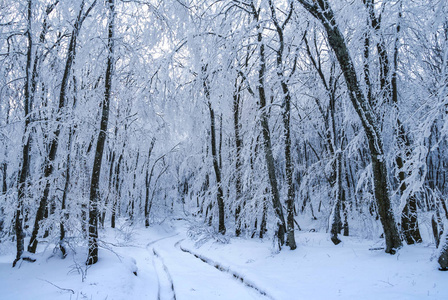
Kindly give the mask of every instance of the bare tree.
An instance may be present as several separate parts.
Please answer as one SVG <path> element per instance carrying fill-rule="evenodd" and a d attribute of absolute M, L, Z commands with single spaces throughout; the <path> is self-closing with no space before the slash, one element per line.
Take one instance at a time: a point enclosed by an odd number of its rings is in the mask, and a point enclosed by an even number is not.
<path fill-rule="evenodd" d="M 276 54 L 277 75 L 279 79 L 283 95 L 282 112 L 283 125 L 284 149 L 286 174 L 287 194 L 286 202 L 287 210 L 287 244 L 292 251 L 297 248 L 294 235 L 294 202 L 295 194 L 293 182 L 293 175 L 294 173 L 291 154 L 291 127 L 290 123 L 291 115 L 291 95 L 284 70 L 283 64 L 285 43 L 284 38 L 284 30 L 290 19 L 293 13 L 293 2 L 291 2 L 286 18 L 282 23 L 278 20 L 276 10 L 273 4 L 272 0 L 269 0 L 269 4 L 273 23 L 274 23 L 279 41 L 278 40 L 279 45 Z M 293 68 L 293 74 L 295 69 Z"/>
<path fill-rule="evenodd" d="M 49 152 L 44 164 L 44 178 L 46 182 L 43 194 L 40 201 L 36 215 L 31 238 L 28 247 L 28 252 L 35 253 L 38 243 L 37 236 L 39 232 L 40 224 L 44 217 L 50 191 L 51 182 L 50 182 L 49 178 L 54 172 L 54 165 L 59 144 L 59 136 L 61 131 L 63 110 L 66 106 L 67 91 L 73 63 L 75 58 L 77 38 L 81 28 L 82 24 L 97 2 L 95 0 L 84 13 L 84 9 L 85 1 L 82 1 L 78 15 L 71 36 L 71 38 L 67 52 L 66 62 L 60 90 L 59 101 L 58 107 L 56 111 L 56 129 L 52 138 L 49 144 Z M 51 10 L 47 9 L 47 12 L 51 12 Z"/>
<path fill-rule="evenodd" d="M 115 59 L 114 55 L 115 15 L 115 0 L 108 0 L 108 32 L 107 55 L 107 61 L 105 79 L 105 88 L 104 97 L 102 103 L 102 111 L 100 125 L 100 130 L 98 136 L 96 147 L 90 187 L 89 209 L 88 248 L 89 246 L 86 264 L 89 265 L 95 264 L 98 260 L 98 204 L 100 200 L 99 187 L 102 160 L 106 138 L 106 134 L 108 126 L 110 104 L 112 88 L 112 79 L 114 72 Z"/>
<path fill-rule="evenodd" d="M 374 191 L 380 218 L 383 227 L 386 244 L 386 253 L 394 254 L 402 245 L 397 225 L 395 221 L 390 199 L 389 185 L 387 177 L 387 167 L 381 133 L 378 126 L 378 120 L 374 113 L 361 88 L 353 62 L 343 35 L 336 21 L 335 16 L 327 0 L 319 0 L 311 2 L 304 0 L 297 1 L 322 24 L 327 34 L 329 44 L 335 54 L 343 73 L 347 87 L 349 91 L 350 100 L 360 119 L 367 137 L 372 165 L 374 184 Z"/>

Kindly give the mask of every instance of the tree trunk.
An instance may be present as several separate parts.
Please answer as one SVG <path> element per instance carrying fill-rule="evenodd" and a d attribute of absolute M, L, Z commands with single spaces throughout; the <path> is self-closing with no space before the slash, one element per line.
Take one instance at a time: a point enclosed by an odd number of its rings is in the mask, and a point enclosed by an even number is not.
<path fill-rule="evenodd" d="M 108 124 L 113 72 L 114 68 L 114 32 L 115 10 L 115 0 L 108 0 L 109 11 L 107 55 L 107 63 L 105 79 L 105 91 L 102 106 L 102 111 L 100 128 L 95 153 L 94 163 L 92 173 L 90 194 L 89 203 L 89 222 L 88 255 L 86 263 L 88 265 L 95 264 L 98 260 L 98 203 L 100 199 L 99 190 L 99 185 L 102 160 Z"/>
<path fill-rule="evenodd" d="M 290 18 L 293 10 L 292 6 L 290 7 L 290 11 L 282 25 L 280 25 L 277 19 L 275 8 L 271 0 L 269 2 L 269 3 L 273 20 L 279 40 L 279 47 L 276 53 L 277 75 L 279 79 L 283 94 L 282 112 L 284 145 L 285 165 L 287 192 L 286 204 L 287 208 L 287 238 L 286 243 L 292 251 L 297 248 L 294 233 L 294 204 L 295 194 L 293 182 L 293 167 L 291 155 L 291 132 L 290 125 L 291 103 L 291 95 L 285 78 L 283 62 L 284 41 L 283 30 Z"/>
<path fill-rule="evenodd" d="M 58 108 L 56 114 L 56 130 L 54 131 L 54 135 L 50 143 L 50 151 L 44 162 L 44 176 L 45 186 L 36 215 L 31 238 L 28 247 L 28 252 L 35 253 L 38 244 L 37 237 L 40 226 L 40 222 L 44 219 L 51 185 L 49 178 L 53 174 L 54 168 L 53 163 L 55 161 L 59 143 L 59 137 L 61 130 L 61 125 L 63 110 L 66 105 L 66 97 L 70 74 L 76 53 L 76 47 L 77 39 L 82 23 L 95 4 L 95 2 L 90 6 L 86 13 L 83 12 L 85 2 L 82 1 L 79 13 L 71 35 L 71 38 L 67 52 L 67 57 L 60 91 Z"/>
<path fill-rule="evenodd" d="M 32 17 L 32 0 L 28 0 L 27 11 L 27 22 L 28 20 L 26 35 L 28 43 L 26 71 L 26 77 L 24 91 L 24 108 L 25 118 L 24 131 L 22 141 L 22 164 L 18 176 L 18 181 L 17 185 L 18 189 L 18 197 L 15 215 L 15 223 L 14 227 L 16 236 L 16 257 L 13 263 L 13 267 L 15 267 L 16 263 L 21 259 L 24 251 L 24 234 L 22 225 L 23 217 L 22 218 L 23 203 L 25 196 L 26 182 L 28 174 L 29 165 L 30 139 L 29 134 L 30 114 L 31 92 L 30 90 L 31 86 L 31 71 L 32 49 L 33 45 L 31 32 L 32 26 L 31 27 Z"/>
<path fill-rule="evenodd" d="M 155 138 L 153 138 L 150 145 L 148 152 L 147 163 L 146 173 L 145 180 L 145 207 L 144 211 L 145 219 L 145 227 L 149 227 L 149 215 L 150 211 L 149 202 L 149 194 L 150 186 L 152 175 L 152 169 L 150 174 L 149 172 L 149 164 L 151 156 L 152 151 L 154 147 L 155 142 Z"/>
<path fill-rule="evenodd" d="M 304 0 L 298 0 L 306 10 L 322 23 L 327 34 L 329 43 L 335 54 L 343 73 L 348 90 L 351 102 L 360 119 L 368 140 L 372 165 L 375 196 L 386 242 L 386 253 L 394 254 L 398 248 L 402 247 L 402 243 L 392 210 L 389 192 L 389 187 L 387 177 L 387 168 L 381 134 L 376 122 L 376 118 L 371 107 L 365 97 L 361 89 L 352 60 L 349 54 L 345 40 L 336 23 L 334 14 L 326 0 L 320 0 L 315 4 L 311 4 Z"/>
<path fill-rule="evenodd" d="M 343 198 L 343 194 L 344 192 L 342 182 L 342 153 L 336 153 L 336 166 L 337 196 L 333 208 L 332 212 L 331 225 L 331 230 L 330 230 L 332 242 L 337 245 L 342 241 L 338 237 L 338 235 L 342 230 L 341 209 Z"/>
<path fill-rule="evenodd" d="M 114 186 L 115 190 L 113 202 L 112 206 L 111 219 L 111 228 L 115 228 L 116 226 L 116 219 L 118 202 L 121 197 L 120 186 L 120 177 L 121 165 L 123 158 L 123 153 L 121 153 L 120 158 L 119 156 L 118 162 L 115 168 Z M 123 149 L 125 148 L 125 144 L 123 144 Z"/>
<path fill-rule="evenodd" d="M 226 231 L 225 224 L 223 191 L 221 177 L 221 171 L 219 163 L 219 160 L 216 143 L 216 134 L 215 115 L 214 110 L 212 107 L 210 96 L 210 92 L 205 71 L 206 73 L 206 65 L 202 68 L 204 79 L 203 77 L 203 82 L 204 92 L 207 99 L 207 103 L 210 115 L 210 129 L 211 149 L 213 160 L 213 164 L 214 172 L 216 177 L 217 189 L 218 218 L 218 231 L 224 235 Z"/>
<path fill-rule="evenodd" d="M 73 130 L 74 129 L 70 128 L 67 148 L 68 150 L 66 161 L 67 166 L 66 169 L 65 183 L 63 193 L 61 206 L 61 210 L 60 233 L 60 237 L 59 246 L 61 251 L 64 259 L 66 257 L 67 253 L 65 246 L 65 236 L 66 234 L 65 223 L 68 219 L 69 216 L 66 210 L 67 197 L 68 195 L 70 184 L 71 160 L 71 148 L 72 142 Z"/>
<path fill-rule="evenodd" d="M 241 89 L 241 85 L 238 85 L 238 77 L 235 81 L 235 90 L 233 96 L 233 126 L 235 137 L 235 149 L 236 153 L 235 162 L 235 201 L 236 205 L 235 216 L 235 235 L 238 237 L 241 233 L 241 228 L 242 224 L 240 216 L 242 207 L 241 204 L 242 187 L 241 172 L 241 168 L 242 164 L 241 159 L 242 144 L 242 140 L 240 134 L 241 125 L 240 122 L 240 107 Z"/>
<path fill-rule="evenodd" d="M 448 271 L 448 236 L 446 233 L 444 236 L 444 239 L 440 241 L 440 247 L 439 253 L 438 262 L 440 266 L 439 270 L 444 271 Z"/>
<path fill-rule="evenodd" d="M 282 207 L 275 170 L 275 168 L 269 125 L 269 119 L 266 106 L 265 81 L 266 63 L 265 52 L 262 34 L 262 28 L 259 23 L 259 17 L 258 12 L 253 2 L 251 3 L 252 9 L 252 13 L 254 17 L 254 21 L 257 22 L 257 37 L 259 52 L 258 88 L 260 115 L 260 122 L 262 130 L 263 144 L 266 166 L 267 168 L 274 211 L 277 219 L 277 224 L 276 237 L 278 238 L 279 246 L 283 246 L 285 242 L 286 224 Z"/>

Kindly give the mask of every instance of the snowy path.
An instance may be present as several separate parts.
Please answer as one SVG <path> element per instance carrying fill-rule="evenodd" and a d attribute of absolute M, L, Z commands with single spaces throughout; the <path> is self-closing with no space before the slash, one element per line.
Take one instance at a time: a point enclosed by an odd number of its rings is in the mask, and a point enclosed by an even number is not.
<path fill-rule="evenodd" d="M 171 300 L 176 300 L 176 294 L 174 288 L 174 283 L 171 276 L 169 271 L 164 262 L 160 256 L 153 247 L 153 262 L 154 268 L 157 274 L 158 282 L 158 288 L 157 299 L 160 300 L 170 299 Z"/>
<path fill-rule="evenodd" d="M 273 299 L 259 289 L 244 282 L 244 280 L 233 275 L 224 270 L 218 268 L 207 263 L 191 254 L 181 249 L 180 244 L 183 239 L 175 235 L 149 243 L 147 249 L 154 254 L 155 268 L 157 272 L 159 280 L 159 300 L 172 299 L 180 300 L 199 299 Z"/>
<path fill-rule="evenodd" d="M 432 244 L 406 246 L 395 256 L 386 255 L 381 251 L 371 251 L 373 241 L 344 236 L 342 243 L 335 248 L 326 233 L 299 232 L 295 235 L 299 246 L 295 251 L 284 250 L 279 253 L 273 253 L 269 242 L 256 239 L 233 238 L 228 242 L 217 241 L 212 234 L 195 231 L 197 226 L 181 221 L 134 229 L 124 226 L 114 229 L 107 229 L 101 232 L 100 260 L 92 267 L 85 267 L 86 247 L 76 247 L 64 261 L 50 250 L 55 246 L 41 243 L 35 264 L 24 262 L 17 268 L 11 268 L 11 263 L 14 258 L 14 244 L 10 245 L 9 254 L 0 255 L 0 283 L 1 299 L 66 300 L 80 299 L 103 300 L 126 300 L 131 299 L 154 300 L 202 300 L 236 299 L 281 300 L 314 299 L 412 300 L 448 300 L 448 291 L 446 287 L 446 272 L 439 272 L 435 261 L 431 259 L 435 250 Z"/>

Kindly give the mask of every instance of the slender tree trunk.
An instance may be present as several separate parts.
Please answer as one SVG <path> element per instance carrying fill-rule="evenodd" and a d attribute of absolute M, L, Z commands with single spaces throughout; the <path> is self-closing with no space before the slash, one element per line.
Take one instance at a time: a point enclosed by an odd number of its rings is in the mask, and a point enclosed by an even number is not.
<path fill-rule="evenodd" d="M 132 192 L 131 190 L 129 190 L 128 195 L 130 199 L 129 202 L 128 209 L 128 213 L 131 224 L 133 224 L 135 211 L 135 201 L 134 196 L 132 193 L 133 190 L 134 192 L 136 187 L 136 176 L 138 165 L 139 156 L 139 152 L 137 152 L 136 162 L 135 163 L 135 167 L 133 171 L 133 175 Z"/>
<path fill-rule="evenodd" d="M 352 104 L 360 119 L 368 140 L 372 165 L 374 185 L 374 191 L 380 218 L 383 227 L 386 244 L 386 252 L 393 254 L 402 246 L 401 240 L 391 205 L 389 190 L 389 184 L 387 178 L 387 168 L 381 136 L 375 116 L 361 89 L 352 60 L 349 54 L 346 43 L 342 34 L 339 29 L 333 12 L 326 0 L 320 0 L 316 3 L 311 4 L 304 0 L 298 0 L 306 10 L 307 10 L 317 19 L 321 22 L 324 27 L 327 34 L 329 43 L 335 54 L 343 73 L 349 93 Z"/>
<path fill-rule="evenodd" d="M 115 168 L 114 187 L 115 191 L 114 196 L 112 208 L 111 219 L 111 228 L 115 228 L 116 226 L 116 221 L 117 211 L 119 203 L 119 199 L 121 198 L 120 185 L 120 178 L 121 166 L 123 159 L 123 153 L 121 153 L 120 158 L 119 156 L 118 162 Z M 123 145 L 123 152 L 126 145 L 124 143 Z"/>
<path fill-rule="evenodd" d="M 5 162 L 1 164 L 2 180 L 2 186 L 1 195 L 4 196 L 6 195 L 7 191 L 7 163 Z M 3 231 L 4 219 L 5 216 L 4 209 L 2 206 L 0 209 L 0 233 Z"/>
<path fill-rule="evenodd" d="M 67 57 L 60 90 L 59 101 L 56 118 L 56 130 L 54 131 L 54 135 L 50 143 L 50 151 L 44 162 L 44 176 L 45 186 L 36 215 L 31 238 L 28 247 L 28 252 L 35 253 L 38 244 L 37 237 L 40 227 L 40 223 L 45 217 L 45 208 L 46 210 L 51 184 L 49 178 L 53 173 L 54 169 L 54 163 L 59 144 L 59 137 L 61 130 L 61 123 L 63 111 L 66 106 L 66 96 L 69 82 L 69 78 L 74 60 L 75 58 L 77 37 L 79 33 L 82 23 L 95 4 L 95 1 L 84 14 L 83 10 L 85 2 L 83 0 L 71 36 L 71 38 L 67 52 Z"/>
<path fill-rule="evenodd" d="M 235 137 L 235 149 L 236 153 L 235 162 L 235 201 L 236 205 L 235 216 L 235 235 L 238 237 L 241 233 L 241 228 L 242 224 L 240 215 L 242 206 L 241 203 L 242 190 L 241 169 L 242 164 L 241 159 L 242 144 L 242 140 L 240 134 L 241 125 L 240 122 L 240 107 L 241 89 L 241 85 L 238 85 L 238 77 L 235 81 L 235 90 L 233 96 L 233 126 Z"/>
<path fill-rule="evenodd" d="M 349 206 L 347 202 L 347 194 L 350 193 L 350 182 L 349 182 L 347 166 L 346 159 L 343 159 L 344 170 L 343 173 L 346 176 L 343 176 L 347 184 L 347 189 L 344 189 L 341 185 L 342 191 L 342 207 L 344 219 L 343 224 L 343 236 L 349 236 L 349 227 L 348 220 Z"/>
<path fill-rule="evenodd" d="M 401 221 L 404 238 L 407 244 L 422 243 L 422 238 L 419 229 L 417 214 L 417 197 L 413 194 L 406 199 L 406 204 L 402 212 Z M 404 159 L 409 157 L 410 139 L 406 133 L 405 128 L 400 119 L 397 116 L 397 141 L 399 145 L 399 149 L 405 149 L 404 158 L 402 153 L 398 154 L 396 158 L 396 163 L 399 170 L 400 190 L 402 194 L 404 193 L 407 188 L 406 181 L 405 183 L 406 175 L 404 169 Z M 399 48 L 398 50 L 399 34 L 401 29 L 402 7 L 402 2 L 400 1 L 399 19 L 396 30 L 397 37 L 396 38 L 394 48 L 394 55 L 393 62 L 394 66 L 391 80 L 392 96 L 392 103 L 398 107 L 398 86 L 397 82 L 398 58 Z"/>
<path fill-rule="evenodd" d="M 343 199 L 343 194 L 344 192 L 342 182 L 342 153 L 336 153 L 336 166 L 337 194 L 336 201 L 335 201 L 332 212 L 331 225 L 331 239 L 334 244 L 338 245 L 341 241 L 338 236 L 342 229 L 342 222 L 340 213 Z"/>
<path fill-rule="evenodd" d="M 30 139 L 29 135 L 30 113 L 31 93 L 30 89 L 31 87 L 31 65 L 33 45 L 31 32 L 32 26 L 32 0 L 28 0 L 27 7 L 27 22 L 28 20 L 26 35 L 25 33 L 28 43 L 27 55 L 26 74 L 24 93 L 24 108 L 25 118 L 24 131 L 22 141 L 22 161 L 21 168 L 18 175 L 17 185 L 18 189 L 18 197 L 15 215 L 15 223 L 14 227 L 16 236 L 16 257 L 13 263 L 13 267 L 15 267 L 16 263 L 21 259 L 24 251 L 24 234 L 22 225 L 23 217 L 22 218 L 23 203 L 25 196 L 26 182 L 28 174 L 29 165 Z"/>
<path fill-rule="evenodd" d="M 293 167 L 291 153 L 291 130 L 290 125 L 291 103 L 291 97 L 288 85 L 285 78 L 283 62 L 284 42 L 284 38 L 283 31 L 291 16 L 293 11 L 292 3 L 291 6 L 290 11 L 282 25 L 280 25 L 276 14 L 275 8 L 271 0 L 269 2 L 269 3 L 273 20 L 279 40 L 279 47 L 277 51 L 276 63 L 277 65 L 277 75 L 279 79 L 283 94 L 282 112 L 284 145 L 285 165 L 287 192 L 286 204 L 287 208 L 287 238 L 286 243 L 292 251 L 297 248 L 294 233 L 294 204 L 295 194 L 293 182 Z"/>
<path fill-rule="evenodd" d="M 265 80 L 266 66 L 265 51 L 262 34 L 262 28 L 259 23 L 259 15 L 254 3 L 251 1 L 252 13 L 254 17 L 254 21 L 257 22 L 257 37 L 259 52 L 258 86 L 258 90 L 260 114 L 260 122 L 262 130 L 263 146 L 268 174 L 274 210 L 277 220 L 277 224 L 276 237 L 278 238 L 279 246 L 283 246 L 285 242 L 286 224 L 284 216 L 283 209 L 280 199 L 277 180 L 275 171 L 275 167 L 269 126 L 269 119 L 266 105 Z"/>
<path fill-rule="evenodd" d="M 92 172 L 91 185 L 89 204 L 89 222 L 88 255 L 86 263 L 88 265 L 95 264 L 98 260 L 98 203 L 100 199 L 99 190 L 99 185 L 102 160 L 108 125 L 110 102 L 112 86 L 112 79 L 114 68 L 114 33 L 115 11 L 115 0 L 108 0 L 109 16 L 108 28 L 107 61 L 105 80 L 105 91 L 102 106 L 102 111 L 100 128 L 95 153 L 94 163 Z"/>
<path fill-rule="evenodd" d="M 67 147 L 68 151 L 66 162 L 67 165 L 66 170 L 65 182 L 62 199 L 61 206 L 61 210 L 60 233 L 60 237 L 59 246 L 61 251 L 64 259 L 66 257 L 67 253 L 65 246 L 65 237 L 66 233 L 65 224 L 69 217 L 67 209 L 67 198 L 69 190 L 70 184 L 71 162 L 71 149 L 73 133 L 73 129 L 71 127 L 69 131 L 68 143 Z"/>
<path fill-rule="evenodd" d="M 148 152 L 147 163 L 146 173 L 145 180 L 145 207 L 144 211 L 145 217 L 145 227 L 149 227 L 149 213 L 150 215 L 149 198 L 150 186 L 152 174 L 152 169 L 150 174 L 149 169 L 149 164 L 151 156 L 152 151 L 156 140 L 153 138 L 150 145 Z"/>
<path fill-rule="evenodd" d="M 207 103 L 210 115 L 210 129 L 211 149 L 213 160 L 213 166 L 216 178 L 217 188 L 218 219 L 218 231 L 224 235 L 226 231 L 225 225 L 224 198 L 221 177 L 221 169 L 219 163 L 219 154 L 217 149 L 216 140 L 216 134 L 215 113 L 212 107 L 210 96 L 210 92 L 207 80 L 208 80 L 205 74 L 206 72 L 206 65 L 203 69 L 203 82 L 204 92 L 207 99 Z"/>
<path fill-rule="evenodd" d="M 260 224 L 259 238 L 262 239 L 267 231 L 267 216 L 268 202 L 266 198 L 263 198 L 262 203 L 262 216 Z M 257 225 L 258 224 L 255 224 L 255 228 Z"/>

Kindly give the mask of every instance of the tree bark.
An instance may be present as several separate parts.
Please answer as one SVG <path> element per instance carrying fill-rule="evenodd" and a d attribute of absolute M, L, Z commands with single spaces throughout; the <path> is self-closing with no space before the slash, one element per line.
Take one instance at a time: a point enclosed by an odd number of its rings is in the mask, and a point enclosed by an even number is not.
<path fill-rule="evenodd" d="M 342 241 L 338 237 L 342 229 L 341 210 L 342 203 L 343 199 L 343 194 L 344 192 L 342 182 L 342 153 L 340 152 L 336 154 L 336 166 L 337 196 L 333 208 L 332 212 L 331 225 L 331 239 L 334 244 L 337 245 Z"/>
<path fill-rule="evenodd" d="M 84 0 L 81 4 L 80 10 L 71 35 L 71 39 L 69 44 L 63 78 L 62 77 L 58 108 L 56 114 L 56 129 L 54 132 L 54 136 L 50 142 L 48 157 L 46 157 L 44 164 L 44 174 L 45 188 L 39 204 L 38 211 L 37 209 L 32 235 L 28 247 L 28 252 L 35 253 L 38 244 L 37 237 L 40 227 L 40 223 L 45 217 L 45 212 L 47 205 L 51 184 L 49 178 L 53 173 L 54 169 L 53 163 L 55 161 L 59 143 L 59 137 L 61 130 L 61 123 L 63 110 L 66 105 L 66 96 L 69 82 L 69 78 L 75 56 L 77 37 L 83 22 L 95 4 L 96 1 L 91 5 L 85 13 L 83 12 L 85 3 Z M 48 14 L 52 11 L 47 11 Z M 45 27 L 43 31 L 46 31 Z"/>
<path fill-rule="evenodd" d="M 297 248 L 294 233 L 294 204 L 295 194 L 293 182 L 293 173 L 294 173 L 291 154 L 291 130 L 290 125 L 291 103 L 291 96 L 288 85 L 285 78 L 283 62 L 284 42 L 284 38 L 283 31 L 291 16 L 293 11 L 292 3 L 290 9 L 290 10 L 283 24 L 279 24 L 276 14 L 275 8 L 271 0 L 269 2 L 272 17 L 277 33 L 279 40 L 279 47 L 276 53 L 277 75 L 279 79 L 283 95 L 282 111 L 284 144 L 285 166 L 287 190 L 286 207 L 287 205 L 287 237 L 286 244 L 293 250 Z"/>
<path fill-rule="evenodd" d="M 98 203 L 100 199 L 99 190 L 99 185 L 102 161 L 108 125 L 110 102 L 112 86 L 112 78 L 114 70 L 114 34 L 115 12 L 115 0 L 108 0 L 109 17 L 108 27 L 107 62 L 105 78 L 105 89 L 104 98 L 102 102 L 102 110 L 100 128 L 95 153 L 94 163 L 92 173 L 89 203 L 90 207 L 89 206 L 88 253 L 86 264 L 89 265 L 95 264 L 98 260 Z"/>
<path fill-rule="evenodd" d="M 235 214 L 235 235 L 238 237 L 241 233 L 241 228 L 242 224 L 240 216 L 242 207 L 241 202 L 242 191 L 241 168 L 242 164 L 241 160 L 242 142 L 240 131 L 241 127 L 240 120 L 240 107 L 241 89 L 242 89 L 241 85 L 238 85 L 238 77 L 235 81 L 235 88 L 233 96 L 233 126 L 235 138 L 235 149 L 236 153 L 235 162 L 235 201 L 236 205 Z"/>
<path fill-rule="evenodd" d="M 257 22 L 257 39 L 259 51 L 258 87 L 259 104 L 260 114 L 260 122 L 262 131 L 263 143 L 263 147 L 266 165 L 267 168 L 274 211 L 277 219 L 277 224 L 276 237 L 278 238 L 279 246 L 283 246 L 285 242 L 286 224 L 282 207 L 275 170 L 275 168 L 269 125 L 269 119 L 266 106 L 265 79 L 266 68 L 265 47 L 263 42 L 262 29 L 259 23 L 259 15 L 254 3 L 251 1 L 252 12 L 255 22 Z"/>
<path fill-rule="evenodd" d="M 376 118 L 370 105 L 366 99 L 361 89 L 356 73 L 353 62 L 349 53 L 345 40 L 336 23 L 334 13 L 326 0 L 319 0 L 315 3 L 311 4 L 305 0 L 298 0 L 306 10 L 321 22 L 327 34 L 330 47 L 333 49 L 344 76 L 349 93 L 350 99 L 354 108 L 361 120 L 362 125 L 367 137 L 369 146 L 372 165 L 374 185 L 374 191 L 380 218 L 383 227 L 386 244 L 386 253 L 394 254 L 399 247 L 403 246 L 401 240 L 391 205 L 389 190 L 389 184 L 387 178 L 387 168 L 385 158 L 383 145 L 380 131 L 376 122 Z"/>
<path fill-rule="evenodd" d="M 31 88 L 31 69 L 32 51 L 33 45 L 31 32 L 32 26 L 32 0 L 28 0 L 27 7 L 27 27 L 26 36 L 28 43 L 27 55 L 26 74 L 24 93 L 24 110 L 25 118 L 24 131 L 22 141 L 22 162 L 17 181 L 18 197 L 15 215 L 15 223 L 14 227 L 16 236 L 16 257 L 13 263 L 13 267 L 15 267 L 16 263 L 21 259 L 24 251 L 24 234 L 22 224 L 23 218 L 22 214 L 23 206 L 23 202 L 25 197 L 26 183 L 30 160 L 29 161 L 30 143 L 30 138 L 28 134 L 30 119 L 30 104 L 32 100 Z"/>
<path fill-rule="evenodd" d="M 221 176 L 221 169 L 219 164 L 219 160 L 216 143 L 216 133 L 215 114 L 212 105 L 210 97 L 210 92 L 207 80 L 206 71 L 206 66 L 202 67 L 203 82 L 204 92 L 207 99 L 207 105 L 209 110 L 210 116 L 210 131 L 211 149 L 213 160 L 213 166 L 217 184 L 217 193 L 218 215 L 218 232 L 224 235 L 226 231 L 225 224 L 224 199 Z"/>
<path fill-rule="evenodd" d="M 114 187 L 115 191 L 114 196 L 112 207 L 111 220 L 111 228 L 115 228 L 116 226 L 116 221 L 117 211 L 118 201 L 121 197 L 120 186 L 120 178 L 121 166 L 123 159 L 123 153 L 121 153 L 116 166 L 115 167 Z M 123 151 L 126 146 L 125 142 L 123 145 Z"/>
<path fill-rule="evenodd" d="M 151 180 L 153 172 L 153 169 L 151 169 L 151 174 L 149 171 L 149 164 L 151 156 L 152 151 L 154 147 L 155 142 L 155 138 L 153 138 L 150 145 L 148 152 L 147 163 L 146 173 L 145 180 L 145 206 L 144 210 L 145 220 L 145 227 L 149 227 L 149 215 L 150 211 L 149 202 L 149 193 Z"/>

